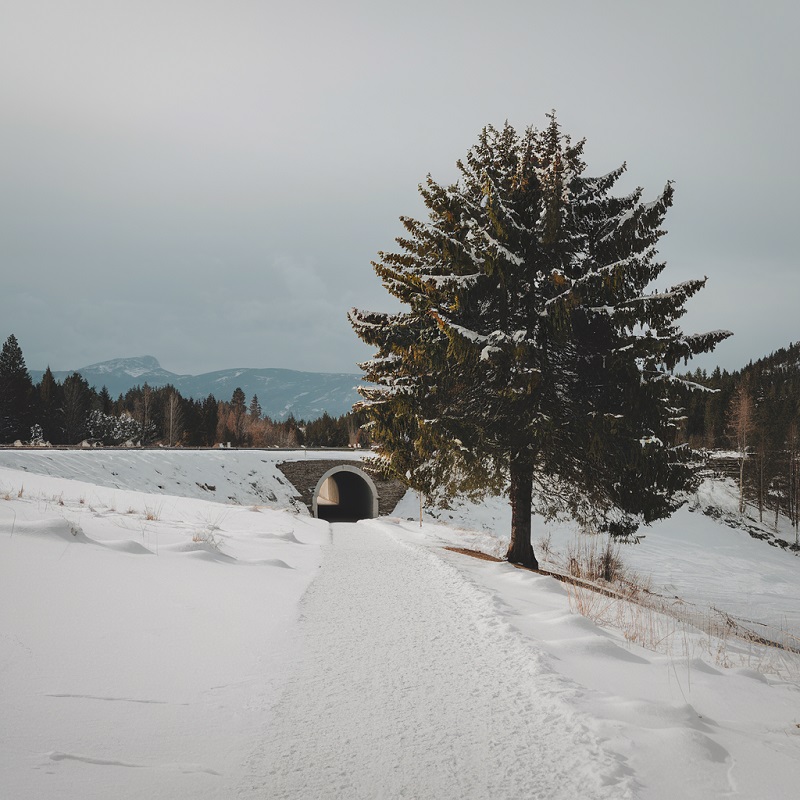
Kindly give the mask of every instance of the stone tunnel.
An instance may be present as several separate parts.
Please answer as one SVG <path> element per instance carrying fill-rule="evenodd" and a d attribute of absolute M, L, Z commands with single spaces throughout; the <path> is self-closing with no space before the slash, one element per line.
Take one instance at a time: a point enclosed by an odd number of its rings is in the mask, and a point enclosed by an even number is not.
<path fill-rule="evenodd" d="M 362 462 L 357 460 L 326 460 L 305 459 L 278 463 L 278 467 L 295 488 L 302 501 L 313 516 L 330 521 L 353 521 L 391 514 L 399 501 L 405 493 L 405 487 L 398 481 L 381 479 L 370 475 L 364 470 Z"/>

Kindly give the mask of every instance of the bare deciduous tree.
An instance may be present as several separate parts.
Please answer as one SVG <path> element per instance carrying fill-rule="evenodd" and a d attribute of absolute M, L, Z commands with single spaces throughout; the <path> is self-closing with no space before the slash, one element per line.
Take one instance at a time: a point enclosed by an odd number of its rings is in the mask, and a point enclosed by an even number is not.
<path fill-rule="evenodd" d="M 790 523 L 795 526 L 795 545 L 800 544 L 800 438 L 797 421 L 792 421 L 789 427 L 787 439 L 788 461 L 788 511 Z"/>
<path fill-rule="evenodd" d="M 754 429 L 753 410 L 753 403 L 747 386 L 742 384 L 737 389 L 733 396 L 729 410 L 728 425 L 731 438 L 735 448 L 739 454 L 739 487 L 740 491 L 739 502 L 739 514 L 745 513 L 744 486 L 744 467 L 747 456 L 747 449 Z"/>
<path fill-rule="evenodd" d="M 145 383 L 142 388 L 141 396 L 136 401 L 135 405 L 136 417 L 140 424 L 140 444 L 145 445 L 149 437 L 152 419 L 153 391 L 149 385 Z"/>
<path fill-rule="evenodd" d="M 172 447 L 179 441 L 183 433 L 183 413 L 181 407 L 180 397 L 175 391 L 171 391 L 167 396 L 164 408 L 164 430 L 167 440 L 168 445 Z"/>

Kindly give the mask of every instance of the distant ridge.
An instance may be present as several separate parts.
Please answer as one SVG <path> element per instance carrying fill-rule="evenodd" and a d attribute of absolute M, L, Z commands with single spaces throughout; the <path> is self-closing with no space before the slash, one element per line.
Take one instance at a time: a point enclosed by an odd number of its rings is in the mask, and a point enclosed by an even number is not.
<path fill-rule="evenodd" d="M 355 388 L 362 378 L 358 373 L 321 373 L 269 368 L 236 368 L 195 375 L 180 375 L 164 369 L 153 355 L 104 361 L 74 370 L 52 372 L 58 382 L 74 372 L 80 373 L 97 391 L 105 385 L 113 398 L 145 383 L 155 388 L 171 384 L 186 398 L 201 399 L 213 394 L 217 400 L 230 400 L 233 391 L 239 386 L 244 392 L 248 403 L 255 393 L 258 397 L 263 412 L 274 419 L 282 419 L 292 415 L 297 419 L 314 419 L 326 412 L 334 416 L 347 413 L 359 398 Z M 31 377 L 36 383 L 41 379 L 42 371 L 30 370 Z"/>

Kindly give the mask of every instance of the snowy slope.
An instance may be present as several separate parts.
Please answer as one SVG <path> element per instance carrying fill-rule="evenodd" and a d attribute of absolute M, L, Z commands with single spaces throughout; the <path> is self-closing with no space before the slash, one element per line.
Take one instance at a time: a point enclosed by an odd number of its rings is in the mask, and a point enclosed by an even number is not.
<path fill-rule="evenodd" d="M 0 458 L 0 781 L 4 796 L 16 798 L 266 797 L 611 798 L 794 798 L 800 777 L 800 662 L 781 650 L 712 637 L 671 617 L 647 617 L 643 623 L 668 634 L 670 647 L 641 648 L 615 626 L 610 598 L 598 623 L 577 614 L 568 589 L 553 579 L 446 551 L 443 545 L 502 550 L 505 512 L 501 503 L 459 507 L 448 524 L 430 518 L 419 528 L 415 498 L 408 497 L 401 516 L 333 528 L 296 510 L 273 465 L 285 452 L 14 452 Z M 623 554 L 659 586 L 698 603 L 735 604 L 744 594 L 752 616 L 798 618 L 798 559 L 695 512 L 684 511 Z M 213 479 L 241 505 L 214 502 L 198 484 Z M 552 548 L 575 534 L 564 526 L 552 530 Z"/>
<path fill-rule="evenodd" d="M 262 504 L 281 509 L 294 508 L 305 514 L 304 507 L 294 502 L 294 491 L 276 466 L 279 462 L 310 458 L 332 458 L 344 460 L 361 460 L 367 451 L 353 450 L 248 450 L 244 449 L 186 450 L 179 449 L 141 450 L 132 448 L 85 450 L 32 450 L 8 448 L 0 450 L 0 466 L 37 474 L 76 479 L 115 489 L 128 489 L 243 505 Z"/>

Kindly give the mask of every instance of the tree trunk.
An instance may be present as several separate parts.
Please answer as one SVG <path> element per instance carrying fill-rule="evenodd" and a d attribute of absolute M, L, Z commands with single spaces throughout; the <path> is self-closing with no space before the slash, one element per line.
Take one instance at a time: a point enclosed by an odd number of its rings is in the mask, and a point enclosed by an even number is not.
<path fill-rule="evenodd" d="M 744 471 L 744 460 L 745 456 L 743 452 L 740 459 L 739 488 L 739 513 L 743 514 L 745 510 L 744 491 L 743 477 Z"/>
<path fill-rule="evenodd" d="M 511 539 L 507 555 L 509 562 L 535 569 L 539 566 L 534 554 L 531 542 L 531 519 L 533 467 L 530 462 L 521 458 L 517 455 L 512 455 L 510 468 L 511 476 L 510 501 L 512 510 Z"/>

